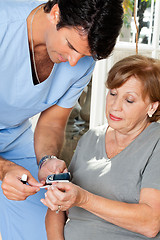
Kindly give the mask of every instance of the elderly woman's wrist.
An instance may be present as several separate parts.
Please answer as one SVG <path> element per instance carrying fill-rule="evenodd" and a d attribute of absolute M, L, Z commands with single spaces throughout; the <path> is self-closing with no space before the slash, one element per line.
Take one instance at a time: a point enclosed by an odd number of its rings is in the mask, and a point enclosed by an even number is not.
<path fill-rule="evenodd" d="M 89 198 L 89 192 L 83 189 L 81 189 L 81 193 L 80 200 L 78 206 L 80 207 L 84 207 L 88 204 Z"/>

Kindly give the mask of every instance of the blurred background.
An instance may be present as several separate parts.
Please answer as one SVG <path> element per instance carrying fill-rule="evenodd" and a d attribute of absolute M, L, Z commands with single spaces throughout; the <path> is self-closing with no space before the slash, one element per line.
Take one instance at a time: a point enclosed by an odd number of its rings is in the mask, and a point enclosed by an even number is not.
<path fill-rule="evenodd" d="M 104 85 L 107 78 L 107 74 L 113 64 L 121 59 L 130 55 L 136 54 L 140 54 L 155 58 L 160 59 L 160 0 L 124 0 L 123 4 L 124 10 L 124 21 L 122 29 L 113 52 L 106 60 L 102 60 L 97 62 L 91 81 L 87 87 L 84 90 L 76 105 L 71 114 L 66 128 L 66 137 L 64 146 L 60 157 L 66 161 L 68 165 L 69 164 L 79 139 L 89 128 L 97 126 L 106 123 L 105 112 L 105 103 L 106 95 L 107 91 Z M 39 116 L 38 114 L 31 119 L 33 126 L 33 132 Z M 21 1 L 26 1 L 24 0 L 18 0 Z"/>

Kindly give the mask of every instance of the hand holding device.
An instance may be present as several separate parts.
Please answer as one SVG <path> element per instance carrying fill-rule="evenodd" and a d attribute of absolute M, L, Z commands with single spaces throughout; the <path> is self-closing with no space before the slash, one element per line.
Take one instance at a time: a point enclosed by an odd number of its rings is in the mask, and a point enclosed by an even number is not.
<path fill-rule="evenodd" d="M 67 171 L 67 167 L 64 161 L 59 159 L 53 158 L 50 159 L 46 161 L 45 162 L 41 167 L 42 168 L 39 168 L 38 176 L 40 183 L 43 179 L 44 182 L 46 180 L 47 176 L 52 174 L 53 173 L 62 173 Z"/>
<path fill-rule="evenodd" d="M 53 182 L 67 182 L 71 181 L 71 176 L 70 172 L 65 173 L 53 174 L 47 176 L 46 183 L 46 185 L 40 188 L 47 188 L 51 186 Z"/>
<path fill-rule="evenodd" d="M 34 194 L 38 192 L 40 189 L 39 187 L 43 185 L 44 184 L 39 183 L 31 174 L 29 171 L 21 166 L 14 164 L 7 169 L 7 170 L 4 176 L 1 187 L 5 196 L 9 199 L 19 201 L 24 200 L 29 196 Z M 23 184 L 21 183 L 24 183 L 24 185 L 23 187 Z M 25 184 L 25 183 L 29 183 L 27 184 Z"/>

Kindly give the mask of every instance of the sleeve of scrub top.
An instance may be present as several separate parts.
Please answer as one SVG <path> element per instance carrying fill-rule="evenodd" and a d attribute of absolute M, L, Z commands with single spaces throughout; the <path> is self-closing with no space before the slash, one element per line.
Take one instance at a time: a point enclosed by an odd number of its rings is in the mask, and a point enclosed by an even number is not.
<path fill-rule="evenodd" d="M 65 108 L 70 108 L 74 106 L 75 105 L 83 90 L 87 85 L 91 79 L 92 73 L 94 69 L 95 64 L 94 60 L 83 76 L 74 83 L 60 99 L 58 100 L 57 105 L 58 105 Z"/>

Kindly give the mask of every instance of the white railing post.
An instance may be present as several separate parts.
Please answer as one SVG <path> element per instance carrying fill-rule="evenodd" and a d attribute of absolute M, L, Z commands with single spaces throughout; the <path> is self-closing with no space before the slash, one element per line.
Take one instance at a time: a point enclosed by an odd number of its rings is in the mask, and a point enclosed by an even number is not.
<path fill-rule="evenodd" d="M 90 118 L 90 128 L 92 128 L 96 126 L 101 125 L 103 121 L 104 108 L 105 90 L 106 71 L 106 61 L 108 60 L 99 60 L 101 61 L 97 61 L 96 64 L 93 74 L 92 81 L 92 88 L 91 99 Z"/>
<path fill-rule="evenodd" d="M 153 49 L 152 56 L 153 58 L 157 58 L 158 54 L 159 43 L 160 39 L 159 40 L 160 36 L 160 0 L 156 0 L 155 7 L 155 12 L 154 23 L 153 36 L 153 40 L 152 44 L 154 51 Z"/>
<path fill-rule="evenodd" d="M 101 125 L 106 121 L 105 114 L 105 109 L 106 93 L 106 89 L 105 84 L 107 77 L 108 72 L 112 66 L 113 64 L 113 56 L 111 55 L 108 59 L 102 60 L 97 62 L 93 73 L 92 82 L 92 89 L 91 100 L 90 119 L 90 128 L 100 125 Z"/>

